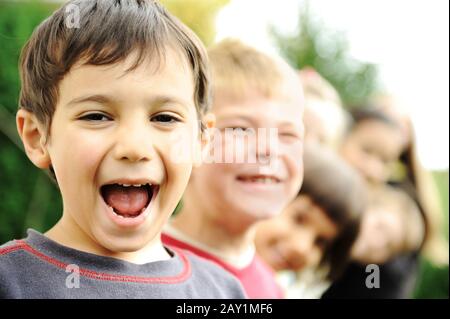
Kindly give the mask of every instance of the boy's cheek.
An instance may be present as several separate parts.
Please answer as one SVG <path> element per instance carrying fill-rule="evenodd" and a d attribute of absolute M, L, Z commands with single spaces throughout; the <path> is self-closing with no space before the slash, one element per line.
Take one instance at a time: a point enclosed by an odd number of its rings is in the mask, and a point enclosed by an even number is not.
<path fill-rule="evenodd" d="M 73 141 L 72 145 L 72 151 L 70 155 L 77 159 L 83 167 L 88 168 L 94 166 L 100 159 L 106 155 L 104 153 L 102 157 L 102 152 L 105 152 L 105 140 L 99 137 L 87 137 L 77 140 Z"/>
<path fill-rule="evenodd" d="M 154 146 L 157 151 L 162 157 L 167 165 L 176 165 L 181 164 L 182 166 L 187 165 L 193 165 L 195 162 L 201 155 L 201 143 L 197 133 L 189 126 L 182 129 L 178 129 L 173 132 L 155 137 L 155 142 Z"/>
<path fill-rule="evenodd" d="M 302 170 L 303 164 L 303 142 L 296 142 L 296 143 L 285 145 L 281 145 L 281 152 L 287 159 L 290 164 L 290 166 L 294 168 L 296 171 L 301 170 Z"/>
<path fill-rule="evenodd" d="M 169 141 L 165 140 L 161 140 L 159 144 L 155 146 L 159 151 L 162 157 L 165 173 L 166 171 L 166 179 L 176 187 L 180 186 L 184 188 L 190 176 L 195 158 L 195 156 L 198 156 L 197 152 L 200 151 L 200 145 L 198 140 L 194 139 L 188 134 L 179 134 L 176 139 L 172 139 Z"/>
<path fill-rule="evenodd" d="M 51 150 L 53 154 L 52 161 L 55 161 L 54 165 L 57 168 L 62 165 L 68 169 L 65 170 L 68 174 L 75 175 L 85 174 L 95 168 L 98 164 L 99 159 L 102 158 L 102 148 L 98 146 L 100 145 L 96 138 L 86 139 L 78 139 L 69 137 L 66 139 L 62 139 L 58 145 L 54 145 Z"/>
<path fill-rule="evenodd" d="M 240 161 L 244 160 L 245 161 L 250 160 L 245 156 L 256 157 L 256 145 L 252 146 L 252 143 L 256 143 L 249 139 L 239 138 L 231 138 L 227 137 L 222 143 L 217 145 L 218 149 L 214 150 L 220 154 L 224 160 L 231 160 L 235 161 L 240 160 Z"/>

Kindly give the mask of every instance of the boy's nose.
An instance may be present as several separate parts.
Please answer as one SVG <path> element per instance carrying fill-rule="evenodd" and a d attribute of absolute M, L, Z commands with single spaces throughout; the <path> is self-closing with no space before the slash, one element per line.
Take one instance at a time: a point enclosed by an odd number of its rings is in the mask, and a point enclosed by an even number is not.
<path fill-rule="evenodd" d="M 134 126 L 135 127 L 129 127 L 119 132 L 116 145 L 114 154 L 117 160 L 126 160 L 132 162 L 144 161 L 148 161 L 152 159 L 154 151 L 153 145 L 150 137 L 143 130 L 138 127 Z"/>
<path fill-rule="evenodd" d="M 270 128 L 272 129 L 259 129 L 256 142 L 256 150 L 257 156 L 259 160 L 270 160 L 276 157 L 277 153 L 278 155 L 279 147 L 278 134 L 276 129 Z"/>
<path fill-rule="evenodd" d="M 292 251 L 296 253 L 298 256 L 305 257 L 307 256 L 309 252 L 312 248 L 314 244 L 314 234 L 307 230 L 305 230 L 300 233 L 294 234 L 296 235 L 291 236 L 291 242 L 290 242 L 292 249 Z"/>

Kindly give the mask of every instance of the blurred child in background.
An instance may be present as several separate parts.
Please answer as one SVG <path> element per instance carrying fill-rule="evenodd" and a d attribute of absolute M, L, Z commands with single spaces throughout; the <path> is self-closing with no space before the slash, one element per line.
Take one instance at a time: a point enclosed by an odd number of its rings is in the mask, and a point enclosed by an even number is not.
<path fill-rule="evenodd" d="M 384 185 L 389 179 L 392 166 L 399 158 L 405 146 L 405 138 L 401 129 L 393 120 L 379 111 L 372 109 L 361 108 L 352 112 L 353 123 L 348 132 L 341 147 L 341 153 L 344 158 L 363 175 L 369 184 L 373 187 Z"/>
<path fill-rule="evenodd" d="M 442 228 L 444 215 L 439 202 L 439 193 L 436 185 L 430 172 L 424 169 L 418 158 L 416 141 L 412 123 L 410 118 L 405 111 L 401 103 L 392 96 L 388 95 L 380 95 L 374 98 L 374 103 L 381 112 L 396 122 L 398 126 L 402 129 L 405 140 L 405 146 L 396 165 L 389 180 L 389 184 L 400 187 L 410 195 L 423 212 L 427 223 L 426 236 L 422 251 L 423 255 L 434 264 L 439 266 L 448 265 L 449 259 L 448 241 L 444 237 Z"/>
<path fill-rule="evenodd" d="M 281 215 L 259 224 L 256 237 L 256 247 L 259 254 L 274 270 L 278 271 L 278 279 L 286 291 L 286 298 L 319 298 L 332 282 L 337 279 L 346 266 L 352 245 L 357 236 L 359 227 L 360 217 L 365 208 L 365 190 L 363 181 L 359 174 L 355 171 L 333 152 L 325 147 L 315 143 L 311 142 L 305 144 L 304 157 L 304 181 L 298 195 L 286 208 Z"/>
<path fill-rule="evenodd" d="M 362 108 L 352 112 L 353 124 L 344 140 L 341 150 L 342 156 L 362 174 L 366 179 L 370 195 L 368 208 L 363 215 L 361 232 L 352 251 L 352 258 L 353 262 L 348 268 L 342 278 L 333 284 L 323 297 L 328 298 L 409 298 L 414 287 L 418 263 L 418 255 L 426 237 L 427 221 L 426 217 L 418 202 L 402 188 L 392 186 L 388 184 L 395 164 L 407 147 L 409 140 L 405 129 L 391 117 L 375 108 Z M 373 263 L 379 265 L 383 281 L 379 289 L 368 289 L 365 280 L 368 275 L 365 271 L 366 265 Z"/>
<path fill-rule="evenodd" d="M 380 188 L 371 192 L 370 204 L 369 208 L 365 211 L 359 236 L 352 250 L 352 255 L 353 259 L 365 264 L 381 264 L 404 252 L 417 251 L 423 242 L 425 231 L 425 225 L 419 209 L 415 203 L 405 192 L 391 187 L 387 188 Z"/>

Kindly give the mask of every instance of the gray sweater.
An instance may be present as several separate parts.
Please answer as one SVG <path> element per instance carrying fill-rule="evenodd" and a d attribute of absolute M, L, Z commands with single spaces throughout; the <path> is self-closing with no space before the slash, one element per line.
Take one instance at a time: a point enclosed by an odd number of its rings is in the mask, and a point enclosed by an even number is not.
<path fill-rule="evenodd" d="M 206 298 L 245 298 L 245 294 L 239 282 L 233 276 L 212 263 L 185 251 L 177 250 L 169 250 L 172 257 L 168 260 L 158 261 L 140 265 L 109 257 L 100 256 L 80 251 L 63 246 L 49 239 L 39 232 L 29 229 L 28 237 L 23 240 L 14 240 L 0 247 L 0 298 L 171 298 L 175 299 Z"/>

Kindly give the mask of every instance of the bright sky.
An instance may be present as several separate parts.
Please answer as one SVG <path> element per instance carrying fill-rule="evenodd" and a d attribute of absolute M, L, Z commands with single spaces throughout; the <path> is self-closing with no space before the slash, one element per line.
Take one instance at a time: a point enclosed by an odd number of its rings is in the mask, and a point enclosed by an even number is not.
<path fill-rule="evenodd" d="M 334 28 L 346 32 L 351 48 L 351 54 L 356 58 L 378 64 L 380 69 L 380 77 L 386 88 L 397 96 L 406 106 L 412 118 L 417 134 L 419 157 L 424 166 L 429 169 L 448 169 L 449 165 L 449 0 L 312 0 L 309 5 L 328 28 Z M 261 49 L 273 52 L 277 52 L 267 34 L 267 26 L 271 24 L 286 32 L 294 30 L 298 17 L 298 9 L 303 0 L 231 0 L 230 4 L 221 11 L 217 19 L 217 40 L 229 36 L 239 38 Z"/>

